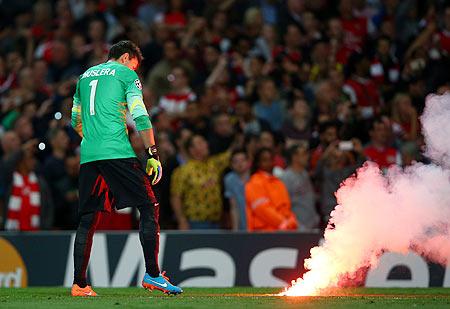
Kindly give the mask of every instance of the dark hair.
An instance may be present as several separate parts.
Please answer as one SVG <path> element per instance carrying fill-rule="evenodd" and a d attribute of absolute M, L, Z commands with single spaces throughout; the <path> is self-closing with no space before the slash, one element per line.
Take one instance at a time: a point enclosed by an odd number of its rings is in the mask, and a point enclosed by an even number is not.
<path fill-rule="evenodd" d="M 326 121 L 320 124 L 319 125 L 319 134 L 321 134 L 325 132 L 328 128 L 332 127 L 336 128 L 337 132 L 339 129 L 339 123 L 336 121 L 332 121 L 332 120 L 330 121 Z"/>
<path fill-rule="evenodd" d="M 287 150 L 287 160 L 289 164 L 292 162 L 292 158 L 297 152 L 301 147 L 300 145 L 296 144 L 292 146 Z"/>
<path fill-rule="evenodd" d="M 175 131 L 173 135 L 173 140 L 174 142 L 182 138 L 183 134 L 183 132 L 188 131 L 192 133 L 192 131 L 190 129 L 183 127 L 182 128 Z"/>
<path fill-rule="evenodd" d="M 351 54 L 348 59 L 347 64 L 345 68 L 345 74 L 346 78 L 348 78 L 357 71 L 356 70 L 356 69 L 359 64 L 364 60 L 367 59 L 367 56 L 363 53 L 359 51 L 356 51 Z"/>
<path fill-rule="evenodd" d="M 372 131 L 373 130 L 374 130 L 376 124 L 384 124 L 383 118 L 382 116 L 378 116 L 376 117 L 369 123 L 367 129 L 368 127 L 368 132 Z"/>
<path fill-rule="evenodd" d="M 189 154 L 189 149 L 192 147 L 194 140 L 196 137 L 200 137 L 204 139 L 205 139 L 202 135 L 198 134 L 194 134 L 192 135 L 186 140 L 184 144 L 185 149 Z"/>
<path fill-rule="evenodd" d="M 116 43 L 111 47 L 108 55 L 108 59 L 116 59 L 120 58 L 123 54 L 128 53 L 131 60 L 133 58 L 137 58 L 137 59 L 140 64 L 143 59 L 143 57 L 140 49 L 136 44 L 131 41 L 127 40 L 123 40 Z"/>
<path fill-rule="evenodd" d="M 239 148 L 234 150 L 233 150 L 230 157 L 230 161 L 232 160 L 235 155 L 240 154 L 244 154 L 245 157 L 248 158 L 248 155 L 244 148 Z"/>
<path fill-rule="evenodd" d="M 377 40 L 377 44 L 381 41 L 388 41 L 389 44 L 393 43 L 392 42 L 391 38 L 389 36 L 385 35 L 380 35 L 382 36 L 379 36 Z"/>
<path fill-rule="evenodd" d="M 295 144 L 288 148 L 287 153 L 287 163 L 290 164 L 292 163 L 292 159 L 295 154 L 301 149 L 302 150 L 308 151 L 308 149 L 306 145 L 302 144 Z"/>
<path fill-rule="evenodd" d="M 270 77 L 264 77 L 260 79 L 257 85 L 258 90 L 259 89 L 267 82 L 271 82 L 275 84 L 276 87 L 276 84 L 274 80 Z"/>
<path fill-rule="evenodd" d="M 254 156 L 251 168 L 251 174 L 253 174 L 257 172 L 259 168 L 259 164 L 262 156 L 265 152 L 269 152 L 273 157 L 273 151 L 269 148 L 264 147 L 259 149 L 258 150 Z"/>
<path fill-rule="evenodd" d="M 181 47 L 181 43 L 178 40 L 170 38 L 168 39 L 163 42 L 163 46 L 169 43 L 173 43 L 178 51 Z"/>

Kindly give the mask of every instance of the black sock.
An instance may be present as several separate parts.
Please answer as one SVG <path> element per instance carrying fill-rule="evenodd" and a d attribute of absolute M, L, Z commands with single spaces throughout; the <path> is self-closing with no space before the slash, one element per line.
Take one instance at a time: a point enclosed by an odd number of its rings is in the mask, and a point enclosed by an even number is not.
<path fill-rule="evenodd" d="M 140 240 L 143 250 L 144 257 L 145 261 L 146 271 L 150 276 L 155 277 L 159 276 L 160 272 L 158 264 L 159 242 L 159 226 L 158 222 L 159 212 L 159 203 L 153 204 L 147 204 L 137 208 L 140 210 L 140 227 L 139 234 Z"/>
<path fill-rule="evenodd" d="M 74 279 L 73 283 L 83 288 L 87 286 L 86 272 L 90 256 L 92 244 L 93 235 L 100 218 L 100 212 L 91 213 L 83 214 L 80 218 L 80 220 L 76 235 L 74 246 Z"/>

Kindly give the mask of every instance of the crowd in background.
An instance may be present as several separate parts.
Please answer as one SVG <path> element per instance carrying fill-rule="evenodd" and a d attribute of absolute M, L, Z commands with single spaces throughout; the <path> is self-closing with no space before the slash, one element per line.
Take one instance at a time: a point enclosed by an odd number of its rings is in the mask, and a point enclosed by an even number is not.
<path fill-rule="evenodd" d="M 405 166 L 414 161 L 427 161 L 419 154 L 423 143 L 419 119 L 428 93 L 443 93 L 450 89 L 450 4 L 445 1 L 386 0 L 69 0 L 48 1 L 0 0 L 0 230 L 74 229 L 77 224 L 79 152 L 80 138 L 70 126 L 72 99 L 78 76 L 89 67 L 106 61 L 110 45 L 122 39 L 132 40 L 140 47 L 145 58 L 138 71 L 143 87 L 144 100 L 151 116 L 163 169 L 163 180 L 154 188 L 160 203 L 160 224 L 163 229 L 304 230 L 308 231 L 324 227 L 336 202 L 334 194 L 342 180 L 353 174 L 366 160 L 375 161 L 383 171 L 393 164 Z M 131 207 L 122 211 L 104 215 L 101 224 L 103 229 L 130 229 L 136 227 L 136 215 Z M 145 160 L 144 147 L 131 119 L 128 123 L 129 138 L 139 159 Z"/>

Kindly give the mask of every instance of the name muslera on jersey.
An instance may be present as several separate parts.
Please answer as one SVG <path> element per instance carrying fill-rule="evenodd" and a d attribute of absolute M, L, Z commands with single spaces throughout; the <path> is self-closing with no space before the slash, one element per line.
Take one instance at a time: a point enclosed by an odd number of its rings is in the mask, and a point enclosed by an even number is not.
<path fill-rule="evenodd" d="M 81 77 L 81 79 L 88 77 L 95 76 L 103 76 L 107 75 L 111 76 L 115 76 L 116 70 L 114 69 L 104 68 L 106 69 L 95 69 L 87 70 Z"/>

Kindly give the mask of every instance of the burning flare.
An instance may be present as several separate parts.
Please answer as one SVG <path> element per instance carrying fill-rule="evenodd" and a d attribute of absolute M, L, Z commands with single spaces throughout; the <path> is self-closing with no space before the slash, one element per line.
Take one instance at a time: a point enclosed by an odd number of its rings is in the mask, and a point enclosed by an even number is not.
<path fill-rule="evenodd" d="M 323 244 L 311 249 L 311 257 L 305 260 L 305 267 L 308 271 L 299 279 L 292 281 L 292 285 L 278 295 L 283 296 L 303 296 L 320 295 L 327 288 L 336 287 L 344 280 L 352 282 L 361 282 L 362 269 L 376 268 L 380 255 L 387 251 L 405 254 L 411 249 L 433 261 L 445 265 L 450 257 L 450 234 L 449 230 L 450 206 L 450 171 L 445 168 L 450 168 L 450 94 L 439 96 L 428 96 L 424 113 L 421 117 L 422 129 L 426 144 L 425 154 L 433 160 L 434 164 L 415 163 L 403 169 L 394 165 L 384 175 L 374 163 L 366 162 L 355 175 L 346 179 L 336 193 L 338 204 L 332 213 L 328 227 L 325 231 Z"/>

